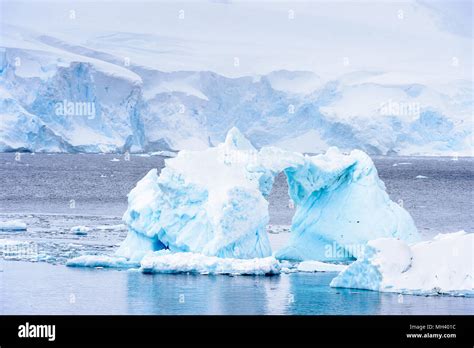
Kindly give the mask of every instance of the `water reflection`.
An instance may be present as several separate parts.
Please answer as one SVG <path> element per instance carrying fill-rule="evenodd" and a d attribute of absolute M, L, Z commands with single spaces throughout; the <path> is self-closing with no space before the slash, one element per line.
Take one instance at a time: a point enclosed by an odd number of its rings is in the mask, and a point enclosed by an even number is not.
<path fill-rule="evenodd" d="M 319 273 L 313 274 L 299 273 L 291 275 L 291 290 L 294 295 L 294 302 L 291 307 L 291 313 L 296 314 L 322 315 L 335 314 L 374 314 L 379 312 L 380 298 L 380 293 L 351 289 L 337 289 L 329 287 L 329 284 L 336 274 L 334 273 Z"/>
<path fill-rule="evenodd" d="M 166 274 L 145 275 L 140 273 L 129 273 L 127 274 L 128 288 L 128 313 L 133 314 L 143 314 L 144 312 L 152 314 L 263 314 L 268 313 L 267 307 L 268 301 L 268 289 L 278 289 L 279 277 L 240 276 L 236 277 L 222 276 L 207 276 L 187 274 L 176 275 Z"/>
<path fill-rule="evenodd" d="M 43 263 L 34 263 L 9 261 L 1 264 L 3 270 L 0 274 L 0 314 L 267 314 L 327 315 L 376 314 L 474 314 L 474 298 L 450 297 L 445 296 L 429 297 L 392 294 L 352 289 L 335 289 L 328 286 L 335 273 L 306 273 L 284 274 L 272 277 L 250 276 L 235 276 L 170 275 L 164 274 L 147 275 L 137 272 L 98 269 L 77 269 Z M 73 293 L 74 300 L 70 301 Z"/>
<path fill-rule="evenodd" d="M 284 314 L 311 315 L 327 315 L 422 314 L 457 314 L 474 313 L 474 298 L 468 298 L 411 296 L 407 295 L 401 297 L 397 294 L 385 293 L 354 289 L 337 289 L 328 287 L 335 273 L 298 274 L 285 274 L 273 277 L 243 277 L 184 275 L 167 275 L 163 274 L 145 275 L 138 273 L 128 273 L 128 312 L 132 314 Z"/>

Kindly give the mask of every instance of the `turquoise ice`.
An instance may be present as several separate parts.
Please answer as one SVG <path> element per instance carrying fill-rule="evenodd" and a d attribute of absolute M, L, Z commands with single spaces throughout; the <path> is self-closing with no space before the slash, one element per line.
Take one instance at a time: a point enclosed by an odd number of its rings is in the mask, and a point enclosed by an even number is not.
<path fill-rule="evenodd" d="M 345 260 L 359 257 L 367 241 L 381 237 L 392 237 L 412 243 L 420 238 L 410 215 L 399 205 L 391 201 L 370 157 L 361 151 L 355 150 L 348 154 L 341 153 L 337 148 L 330 148 L 325 154 L 312 156 L 286 151 L 273 147 L 265 147 L 257 151 L 250 142 L 234 127 L 229 132 L 224 143 L 202 151 L 181 151 L 176 158 L 167 159 L 165 168 L 158 174 L 153 168 L 128 195 L 129 205 L 123 217 L 129 229 L 128 235 L 117 252 L 119 256 L 140 260 L 147 252 L 168 249 L 172 252 L 189 252 L 224 258 L 246 259 L 268 257 L 272 252 L 266 231 L 269 218 L 267 197 L 271 190 L 274 178 L 280 171 L 287 175 L 290 197 L 295 204 L 295 213 L 292 224 L 292 236 L 287 246 L 273 253 L 279 259 L 302 260 Z"/>

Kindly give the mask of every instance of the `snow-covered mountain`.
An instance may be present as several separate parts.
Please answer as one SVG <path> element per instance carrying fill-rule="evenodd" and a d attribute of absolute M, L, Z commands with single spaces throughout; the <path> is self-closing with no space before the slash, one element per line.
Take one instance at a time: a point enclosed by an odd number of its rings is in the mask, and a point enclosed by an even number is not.
<path fill-rule="evenodd" d="M 256 146 L 275 145 L 293 151 L 316 153 L 335 145 L 343 149 L 359 148 L 371 154 L 389 154 L 472 155 L 472 136 L 473 94 L 470 62 L 472 37 L 452 33 L 430 23 L 427 8 L 421 5 L 404 4 L 407 18 L 411 15 L 424 25 L 415 38 L 403 42 L 408 48 L 435 34 L 446 41 L 447 56 L 443 70 L 439 70 L 431 57 L 425 70 L 417 61 L 412 71 L 402 62 L 383 65 L 366 56 L 363 64 L 353 64 L 358 50 L 343 58 L 337 48 L 332 49 L 333 60 L 341 60 L 336 67 L 328 63 L 329 58 L 321 54 L 321 65 L 307 64 L 305 57 L 320 48 L 331 47 L 328 42 L 317 47 L 309 45 L 312 35 L 319 38 L 322 31 L 336 36 L 325 40 L 338 42 L 336 26 L 324 28 L 317 24 L 310 30 L 306 21 L 315 18 L 314 9 L 290 12 L 280 4 L 262 9 L 262 5 L 201 3 L 182 10 L 169 4 L 146 3 L 140 11 L 127 2 L 119 6 L 128 6 L 130 19 L 117 26 L 112 18 L 104 18 L 106 3 L 79 2 L 74 5 L 31 3 L 26 6 L 8 1 L 2 3 L 0 58 L 0 151 L 95 152 L 136 152 L 166 150 L 201 149 L 222 141 L 230 127 L 237 126 Z M 298 36 L 308 47 L 292 53 L 280 46 L 281 55 L 275 56 L 277 44 L 271 30 L 255 33 L 248 29 L 235 33 L 225 26 L 220 37 L 211 30 L 218 24 L 200 23 L 211 14 L 242 17 L 257 8 L 276 29 L 275 12 L 286 16 L 302 27 L 291 29 L 282 40 Z M 395 17 L 386 24 L 375 21 L 381 36 L 392 35 L 399 9 L 386 6 L 372 11 L 392 11 Z M 361 39 L 371 51 L 378 40 L 367 38 L 366 28 L 359 33 L 339 33 L 341 38 Z M 331 10 L 320 4 L 325 12 L 353 27 L 349 14 L 340 12 L 341 6 Z M 146 20 L 156 5 L 163 20 L 153 28 Z M 409 29 L 415 24 L 407 19 L 401 31 L 400 40 L 410 37 Z M 108 10 L 117 17 L 121 11 L 109 4 Z M 206 27 L 204 33 L 194 30 L 193 23 Z M 263 24 L 250 19 L 248 23 L 258 29 Z M 201 21 L 192 19 L 199 9 Z M 232 53 L 231 43 L 240 43 Z M 175 20 L 171 28 L 167 14 Z M 432 46 L 427 44 L 424 50 L 431 53 Z M 48 14 L 47 18 L 37 16 L 38 12 Z M 228 13 L 230 5 L 238 11 Z M 301 23 L 296 20 L 303 13 Z M 413 60 L 414 54 L 405 52 Z M 263 56 L 269 64 L 262 64 Z"/>

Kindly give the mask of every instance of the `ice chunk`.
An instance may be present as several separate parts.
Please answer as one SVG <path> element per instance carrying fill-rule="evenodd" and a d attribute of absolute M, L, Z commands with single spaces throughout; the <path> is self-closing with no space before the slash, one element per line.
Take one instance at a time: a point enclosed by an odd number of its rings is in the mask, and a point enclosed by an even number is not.
<path fill-rule="evenodd" d="M 248 275 L 274 275 L 279 274 L 281 269 L 280 264 L 274 257 L 247 259 L 223 258 L 188 252 L 182 253 L 173 253 L 168 250 L 162 250 L 155 252 L 146 254 L 140 262 L 134 261 L 124 257 L 101 255 L 84 255 L 68 260 L 66 265 L 71 267 L 112 268 L 135 268 L 140 267 L 140 270 L 145 273 L 188 273 L 211 274 Z"/>
<path fill-rule="evenodd" d="M 118 224 L 114 225 L 99 225 L 95 227 L 96 229 L 101 230 L 112 230 L 117 231 L 126 229 L 126 226 L 123 224 Z"/>
<path fill-rule="evenodd" d="M 0 231 L 26 231 L 27 229 L 27 224 L 20 220 L 10 220 L 8 221 L 0 222 Z"/>
<path fill-rule="evenodd" d="M 173 157 L 176 157 L 177 153 L 176 152 L 163 150 L 164 151 L 158 151 L 152 152 L 149 154 L 145 154 L 143 155 L 154 156 Z"/>
<path fill-rule="evenodd" d="M 0 222 L 0 231 L 26 231 L 27 229 L 27 224 L 20 220 L 10 220 L 8 221 Z"/>
<path fill-rule="evenodd" d="M 96 268 L 94 267 L 117 268 L 130 268 L 139 266 L 138 262 L 131 261 L 126 258 L 122 257 L 118 257 L 102 255 L 83 255 L 78 257 L 71 259 L 67 261 L 66 265 L 70 267 L 89 267 Z"/>
<path fill-rule="evenodd" d="M 75 226 L 70 229 L 71 233 L 73 233 L 77 235 L 87 235 L 90 229 L 88 227 L 84 226 Z"/>
<path fill-rule="evenodd" d="M 275 176 L 283 171 L 287 175 L 290 197 L 295 205 L 295 214 L 291 228 L 292 232 L 288 245 L 276 253 L 277 258 L 295 260 L 332 260 L 351 259 L 362 254 L 362 248 L 367 241 L 379 237 L 394 237 L 409 241 L 417 241 L 418 233 L 409 214 L 401 207 L 390 200 L 371 160 L 365 153 L 356 150 L 347 155 L 334 148 L 330 148 L 325 155 L 308 156 L 271 147 L 263 148 L 258 152 L 236 128 L 230 130 L 224 143 L 202 151 L 180 151 L 176 158 L 167 159 L 165 167 L 158 176 L 156 169 L 151 170 L 128 195 L 128 208 L 123 217 L 129 229 L 128 235 L 116 255 L 139 260 L 150 251 L 168 249 L 173 252 L 189 252 L 218 257 L 246 259 L 269 257 L 272 253 L 266 229 L 269 219 L 267 198 L 271 190 Z"/>
<path fill-rule="evenodd" d="M 211 274 L 251 275 L 272 275 L 280 273 L 280 263 L 273 257 L 248 259 L 222 258 L 200 254 L 187 252 L 183 253 L 173 253 L 167 250 L 164 250 L 146 255 L 141 262 L 141 270 L 146 273 L 188 273 Z"/>
<path fill-rule="evenodd" d="M 380 291 L 420 294 L 435 294 L 439 293 L 456 294 L 474 294 L 474 276 L 472 259 L 474 242 L 474 234 L 461 231 L 456 233 L 440 234 L 432 240 L 421 242 L 411 245 L 399 240 L 387 238 L 377 239 L 369 242 L 362 257 L 351 265 L 332 280 L 331 286 L 340 287 L 366 289 Z"/>
<path fill-rule="evenodd" d="M 318 261 L 303 261 L 297 266 L 297 270 L 301 272 L 339 272 L 347 268 L 347 266 L 346 265 L 336 264 L 326 263 Z"/>

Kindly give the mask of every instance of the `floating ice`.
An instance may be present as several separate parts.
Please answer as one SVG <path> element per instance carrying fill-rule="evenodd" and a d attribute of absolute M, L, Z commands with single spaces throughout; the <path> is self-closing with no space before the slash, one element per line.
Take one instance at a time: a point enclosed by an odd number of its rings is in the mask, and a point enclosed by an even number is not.
<path fill-rule="evenodd" d="M 87 235 L 87 233 L 91 230 L 87 227 L 85 226 L 73 226 L 70 231 L 75 234 L 78 235 Z"/>
<path fill-rule="evenodd" d="M 176 157 L 177 153 L 172 151 L 168 151 L 162 150 L 164 151 L 157 151 L 149 153 L 148 156 L 155 156 L 172 157 Z"/>
<path fill-rule="evenodd" d="M 336 264 L 326 263 L 318 261 L 303 261 L 297 266 L 297 270 L 301 272 L 339 272 L 347 268 L 347 265 Z"/>
<path fill-rule="evenodd" d="M 141 262 L 132 261 L 124 257 L 101 255 L 84 255 L 68 260 L 66 265 L 70 267 L 113 268 L 138 268 L 145 273 L 188 273 L 211 274 L 250 275 L 274 275 L 280 273 L 280 263 L 273 257 L 246 259 L 221 258 L 194 253 L 173 253 L 168 250 L 161 250 L 144 256 Z"/>
<path fill-rule="evenodd" d="M 331 287 L 337 287 L 366 289 L 378 291 L 420 294 L 436 294 L 440 293 L 453 294 L 474 294 L 473 250 L 474 244 L 474 234 L 461 231 L 456 233 L 440 234 L 432 240 L 409 245 L 402 241 L 391 238 L 381 238 L 369 242 L 363 256 L 332 280 Z"/>
<path fill-rule="evenodd" d="M 213 256 L 208 256 L 201 254 L 185 252 L 186 253 L 172 253 L 167 250 L 162 250 L 145 256 L 141 262 L 141 270 L 146 273 L 188 273 L 211 274 L 248 275 L 275 275 L 280 273 L 280 263 L 273 257 L 247 259 L 221 258 Z"/>
<path fill-rule="evenodd" d="M 102 255 L 84 255 L 71 259 L 67 261 L 66 265 L 70 267 L 90 267 L 95 268 L 95 267 L 118 268 L 131 268 L 140 266 L 138 262 L 134 262 L 122 257 L 118 257 Z"/>
<path fill-rule="evenodd" d="M 412 242 L 418 239 L 418 234 L 410 215 L 401 207 L 390 200 L 371 160 L 365 153 L 355 150 L 348 154 L 342 154 L 337 148 L 330 148 L 325 155 L 308 156 L 271 147 L 263 148 L 258 152 L 236 128 L 229 130 L 225 143 L 203 151 L 182 151 L 174 158 L 165 160 L 166 165 L 159 175 L 155 169 L 151 170 L 128 195 L 129 206 L 123 217 L 130 231 L 116 255 L 140 261 L 147 252 L 168 249 L 173 252 L 189 252 L 224 258 L 250 259 L 268 257 L 272 253 L 266 230 L 269 219 L 267 197 L 271 190 L 276 175 L 283 171 L 287 176 L 290 198 L 294 202 L 296 211 L 291 228 L 292 234 L 288 245 L 276 253 L 277 258 L 296 260 L 334 260 L 349 259 L 362 255 L 362 248 L 367 241 L 379 237 L 394 237 Z"/>
<path fill-rule="evenodd" d="M 0 231 L 26 231 L 27 229 L 27 224 L 20 220 L 10 220 L 8 221 L 0 222 Z"/>
<path fill-rule="evenodd" d="M 115 231 L 127 229 L 125 228 L 127 227 L 123 224 L 117 224 L 115 225 L 99 225 L 95 227 L 95 229 L 102 230 L 113 230 Z"/>

